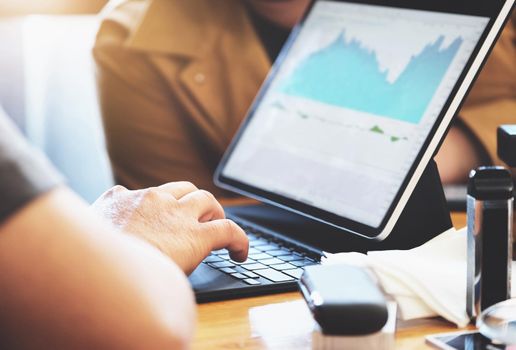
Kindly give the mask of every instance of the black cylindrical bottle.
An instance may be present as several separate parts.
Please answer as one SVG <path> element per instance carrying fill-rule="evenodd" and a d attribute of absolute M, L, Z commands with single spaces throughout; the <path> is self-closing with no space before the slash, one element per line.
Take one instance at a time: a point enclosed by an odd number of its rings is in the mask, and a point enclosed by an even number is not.
<path fill-rule="evenodd" d="M 511 173 L 503 167 L 482 167 L 471 172 L 468 185 L 467 209 L 468 223 L 467 303 L 467 312 L 472 319 L 479 315 L 481 311 L 499 302 L 506 300 L 510 297 L 510 285 L 512 253 L 512 226 L 513 204 L 513 183 Z"/>

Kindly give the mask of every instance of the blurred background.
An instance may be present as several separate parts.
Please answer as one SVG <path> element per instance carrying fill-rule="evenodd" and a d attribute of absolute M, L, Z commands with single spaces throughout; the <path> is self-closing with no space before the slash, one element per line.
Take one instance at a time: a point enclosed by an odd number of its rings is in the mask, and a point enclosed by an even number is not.
<path fill-rule="evenodd" d="M 115 6 L 119 1 L 91 0 L 0 0 L 0 105 L 15 122 L 33 145 L 42 150 L 68 179 L 69 185 L 90 203 L 114 183 L 105 150 L 95 85 L 95 71 L 91 52 L 100 20 L 100 14 L 104 6 Z"/>
<path fill-rule="evenodd" d="M 0 0 L 0 14 L 7 16 L 32 14 L 36 13 L 40 14 L 44 13 L 49 14 L 61 14 L 84 13 L 89 13 L 91 14 L 98 13 L 107 2 L 107 0 L 27 0 Z"/>

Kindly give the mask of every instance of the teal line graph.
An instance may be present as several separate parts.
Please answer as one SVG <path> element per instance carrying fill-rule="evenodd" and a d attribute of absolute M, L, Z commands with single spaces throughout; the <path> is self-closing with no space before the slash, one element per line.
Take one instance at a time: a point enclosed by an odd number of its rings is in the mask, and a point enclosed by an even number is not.
<path fill-rule="evenodd" d="M 330 45 L 304 58 L 288 78 L 279 85 L 279 91 L 292 96 L 301 97 L 340 107 L 357 110 L 412 123 L 419 123 L 442 80 L 463 42 L 461 37 L 456 38 L 448 47 L 442 48 L 445 38 L 441 35 L 434 43 L 428 43 L 420 53 L 413 55 L 405 69 L 393 83 L 388 81 L 388 70 L 381 70 L 375 51 L 364 47 L 357 39 L 347 40 L 343 31 Z"/>

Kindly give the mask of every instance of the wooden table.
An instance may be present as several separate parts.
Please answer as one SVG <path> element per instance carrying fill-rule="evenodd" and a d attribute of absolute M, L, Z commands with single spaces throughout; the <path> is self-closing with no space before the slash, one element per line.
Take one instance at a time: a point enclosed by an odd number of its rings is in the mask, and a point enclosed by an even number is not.
<path fill-rule="evenodd" d="M 311 349 L 311 340 L 312 318 L 299 293 L 295 292 L 264 296 L 198 305 L 198 327 L 196 337 L 193 345 L 193 349 Z M 396 349 L 423 349 L 427 347 L 424 337 L 429 334 L 458 330 L 453 325 L 441 319 L 434 319 L 414 322 L 398 325 L 398 330 L 396 334 Z M 459 228 L 465 226 L 466 220 L 465 214 L 456 214 L 452 216 L 455 227 Z"/>

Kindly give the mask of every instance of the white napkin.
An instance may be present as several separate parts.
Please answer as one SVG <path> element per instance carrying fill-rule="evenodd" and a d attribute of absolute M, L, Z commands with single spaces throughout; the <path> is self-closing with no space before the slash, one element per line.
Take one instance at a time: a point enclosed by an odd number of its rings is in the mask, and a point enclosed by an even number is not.
<path fill-rule="evenodd" d="M 454 229 L 449 230 L 423 245 L 414 249 L 406 251 L 396 250 L 390 251 L 370 252 L 366 255 L 355 253 L 327 254 L 327 258 L 323 260 L 323 264 L 345 263 L 370 268 L 376 275 L 382 287 L 388 295 L 394 297 L 398 304 L 400 317 L 404 320 L 441 316 L 454 323 L 459 327 L 464 327 L 470 322 L 466 312 L 466 278 L 467 244 L 466 228 L 458 231 Z M 512 292 L 515 296 L 515 279 L 514 275 Z"/>

